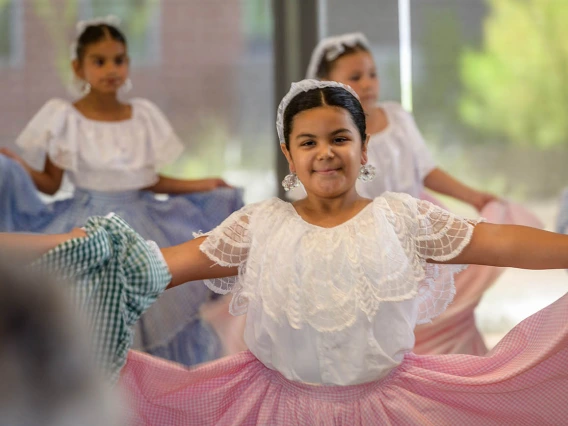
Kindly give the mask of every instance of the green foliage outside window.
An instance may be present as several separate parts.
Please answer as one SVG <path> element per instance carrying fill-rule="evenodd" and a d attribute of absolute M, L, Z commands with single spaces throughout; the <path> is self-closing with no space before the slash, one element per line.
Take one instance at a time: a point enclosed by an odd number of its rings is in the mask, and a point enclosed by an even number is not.
<path fill-rule="evenodd" d="M 568 8 L 564 0 L 489 0 L 491 13 L 484 23 L 484 42 L 481 50 L 468 50 L 462 55 L 461 72 L 465 90 L 460 103 L 460 113 L 465 122 L 476 129 L 498 136 L 515 144 L 548 148 L 565 145 L 568 141 Z"/>

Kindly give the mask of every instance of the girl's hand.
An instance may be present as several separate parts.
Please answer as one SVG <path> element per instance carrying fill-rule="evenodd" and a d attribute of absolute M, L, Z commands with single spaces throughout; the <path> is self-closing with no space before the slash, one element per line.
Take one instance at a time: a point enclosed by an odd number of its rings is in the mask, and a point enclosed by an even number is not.
<path fill-rule="evenodd" d="M 154 185 L 145 189 L 158 193 L 167 194 L 183 194 L 199 192 L 207 192 L 223 187 L 232 188 L 222 178 L 213 178 L 192 180 L 171 178 L 159 175 L 159 181 Z"/>
<path fill-rule="evenodd" d="M 0 148 L 0 153 L 13 160 L 19 164 L 23 167 L 27 169 L 27 165 L 23 158 L 13 152 L 7 148 Z"/>
<path fill-rule="evenodd" d="M 82 229 L 76 228 L 67 233 L 61 234 L 33 234 L 11 233 L 0 233 L 0 257 L 4 253 L 13 255 L 25 262 L 30 262 L 35 260 L 44 254 L 61 244 L 71 239 L 84 237 L 88 234 Z"/>
<path fill-rule="evenodd" d="M 82 228 L 74 228 L 68 233 L 64 235 L 68 238 L 65 239 L 68 240 L 76 238 L 83 238 L 87 236 L 87 235 L 86 231 Z"/>
<path fill-rule="evenodd" d="M 493 201 L 499 201 L 499 198 L 492 194 L 476 191 L 471 199 L 470 204 L 477 209 L 478 213 L 489 203 Z"/>
<path fill-rule="evenodd" d="M 208 178 L 210 179 L 205 179 L 201 180 L 201 184 L 203 188 L 202 190 L 203 192 L 210 191 L 214 190 L 218 188 L 225 187 L 229 188 L 232 187 L 223 180 L 224 179 L 218 178 Z"/>

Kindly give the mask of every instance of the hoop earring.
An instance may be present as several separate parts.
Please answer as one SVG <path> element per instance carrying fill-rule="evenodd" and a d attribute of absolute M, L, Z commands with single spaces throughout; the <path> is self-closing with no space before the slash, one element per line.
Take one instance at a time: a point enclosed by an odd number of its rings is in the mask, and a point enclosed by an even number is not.
<path fill-rule="evenodd" d="M 283 181 L 282 182 L 282 186 L 286 192 L 290 191 L 290 190 L 299 186 L 300 182 L 295 173 L 291 173 L 287 175 L 286 175 Z"/>
<path fill-rule="evenodd" d="M 375 178 L 376 174 L 376 169 L 373 165 L 367 164 L 366 165 L 362 165 L 360 168 L 360 172 L 358 178 L 359 179 L 364 182 L 368 182 L 373 180 Z"/>

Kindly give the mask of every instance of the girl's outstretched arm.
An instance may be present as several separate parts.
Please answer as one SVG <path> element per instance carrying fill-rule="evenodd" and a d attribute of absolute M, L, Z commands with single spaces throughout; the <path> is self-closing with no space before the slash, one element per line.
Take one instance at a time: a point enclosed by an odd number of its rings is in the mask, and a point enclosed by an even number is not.
<path fill-rule="evenodd" d="M 84 230 L 77 228 L 68 233 L 62 234 L 34 234 L 12 233 L 0 233 L 0 256 L 9 256 L 14 257 L 24 262 L 29 262 L 35 260 L 45 253 L 54 248 L 58 245 L 70 239 L 84 237 L 86 234 Z"/>
<path fill-rule="evenodd" d="M 55 194 L 59 189 L 61 187 L 64 171 L 51 162 L 51 160 L 46 155 L 44 170 L 40 171 L 34 169 L 23 160 L 24 159 L 6 148 L 0 148 L 0 153 L 12 159 L 21 165 L 31 177 L 37 189 L 41 192 L 50 195 Z"/>
<path fill-rule="evenodd" d="M 217 264 L 200 251 L 199 247 L 206 237 L 201 237 L 179 245 L 163 249 L 161 251 L 172 275 L 172 280 L 168 288 L 176 286 L 186 282 L 204 279 L 220 278 L 238 275 L 238 267 L 224 267 Z M 57 246 L 70 239 L 87 236 L 84 230 L 77 228 L 66 234 L 35 234 L 13 233 L 0 233 L 0 257 L 9 256 L 25 263 L 33 261 Z"/>
<path fill-rule="evenodd" d="M 192 180 L 177 179 L 166 177 L 159 175 L 159 181 L 153 186 L 146 188 L 147 190 L 158 193 L 171 194 L 179 194 L 211 191 L 218 188 L 231 186 L 219 178 L 212 178 Z"/>
<path fill-rule="evenodd" d="M 478 191 L 464 184 L 449 174 L 438 168 L 435 168 L 425 177 L 424 182 L 425 187 L 439 193 L 453 197 L 471 205 L 479 211 L 481 211 L 486 204 L 497 199 L 494 195 Z"/>
<path fill-rule="evenodd" d="M 568 235 L 559 234 L 529 227 L 514 225 L 499 225 L 484 223 L 479 223 L 474 229 L 471 241 L 458 256 L 445 263 L 458 264 L 476 264 L 537 270 L 542 269 L 568 269 Z"/>
<path fill-rule="evenodd" d="M 171 288 L 186 282 L 205 279 L 220 278 L 238 275 L 238 267 L 224 267 L 217 264 L 206 255 L 200 251 L 200 245 L 205 241 L 206 237 L 201 237 L 189 241 L 179 245 L 167 248 L 161 250 L 167 264 L 172 275 L 172 280 L 168 287 Z"/>

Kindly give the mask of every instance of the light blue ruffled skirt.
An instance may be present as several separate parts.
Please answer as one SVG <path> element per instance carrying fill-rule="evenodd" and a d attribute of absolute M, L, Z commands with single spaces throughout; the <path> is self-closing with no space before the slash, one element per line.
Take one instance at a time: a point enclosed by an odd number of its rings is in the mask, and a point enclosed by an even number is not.
<path fill-rule="evenodd" d="M 202 193 L 187 194 L 157 198 L 154 193 L 146 191 L 101 192 L 76 189 L 73 197 L 47 204 L 41 200 L 30 177 L 18 164 L 0 154 L 0 232 L 64 233 L 75 227 L 83 226 L 89 217 L 114 212 L 124 219 L 133 229 L 145 238 L 155 241 L 161 248 L 182 243 L 193 238 L 193 232 L 211 230 L 232 213 L 243 206 L 241 189 L 224 188 Z M 136 324 L 135 341 L 134 347 L 164 358 L 190 365 L 221 357 L 222 349 L 219 339 L 209 326 L 200 319 L 199 312 L 201 305 L 210 299 L 211 294 L 202 282 L 192 282 L 168 291 L 146 312 Z"/>

